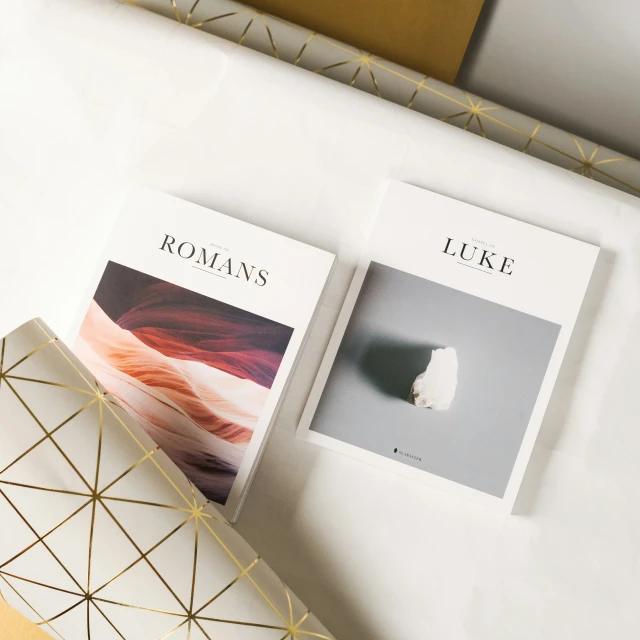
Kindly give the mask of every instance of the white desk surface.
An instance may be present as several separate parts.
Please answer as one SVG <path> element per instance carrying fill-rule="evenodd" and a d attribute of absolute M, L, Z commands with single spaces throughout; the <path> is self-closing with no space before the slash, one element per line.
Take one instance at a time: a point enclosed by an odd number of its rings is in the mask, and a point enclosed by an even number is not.
<path fill-rule="evenodd" d="M 336 252 L 341 262 L 238 525 L 248 540 L 339 639 L 517 640 L 636 638 L 640 627 L 640 262 L 640 200 L 389 103 L 112 0 L 25 0 L 4 3 L 0 42 L 0 335 L 38 314 L 64 337 L 114 217 L 127 179 L 142 183 Z M 368 228 L 390 176 L 603 246 L 602 253 L 513 516 L 500 515 L 295 439 L 294 430 Z"/>

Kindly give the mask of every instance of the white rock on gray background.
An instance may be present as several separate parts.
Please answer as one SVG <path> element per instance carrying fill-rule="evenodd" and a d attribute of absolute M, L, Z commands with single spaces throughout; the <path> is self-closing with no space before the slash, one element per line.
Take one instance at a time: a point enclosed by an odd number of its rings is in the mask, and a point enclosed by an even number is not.
<path fill-rule="evenodd" d="M 408 401 L 416 406 L 440 410 L 447 410 L 454 398 L 457 386 L 458 359 L 455 348 L 449 347 L 442 349 L 434 349 L 426 371 L 417 376 L 412 386 Z"/>

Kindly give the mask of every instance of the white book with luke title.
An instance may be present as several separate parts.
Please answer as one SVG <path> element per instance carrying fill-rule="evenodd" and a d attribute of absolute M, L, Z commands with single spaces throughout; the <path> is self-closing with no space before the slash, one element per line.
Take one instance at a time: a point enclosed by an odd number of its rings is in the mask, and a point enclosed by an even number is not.
<path fill-rule="evenodd" d="M 507 511 L 512 509 L 599 252 L 598 247 L 400 182 L 391 182 L 352 282 L 298 428 L 299 437 L 469 499 Z"/>

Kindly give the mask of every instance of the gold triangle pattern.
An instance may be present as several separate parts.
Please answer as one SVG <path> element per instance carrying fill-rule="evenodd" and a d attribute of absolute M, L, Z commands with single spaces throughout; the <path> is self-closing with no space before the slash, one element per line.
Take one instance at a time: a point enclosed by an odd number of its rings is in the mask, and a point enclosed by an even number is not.
<path fill-rule="evenodd" d="M 41 321 L 31 321 L 0 342 L 0 434 L 4 442 L 12 439 L 12 429 L 31 429 L 28 439 L 17 437 L 11 456 L 0 468 L 0 512 L 8 514 L 8 543 L 0 542 L 0 590 L 2 597 L 55 638 L 66 640 L 105 638 L 145 640 L 183 639 L 332 640 L 331 636 L 212 506 L 120 408 L 102 387 Z M 60 403 L 49 414 L 36 390 L 47 387 L 46 403 Z M 21 371 L 37 353 L 41 368 L 28 367 L 28 376 Z M 118 442 L 126 453 L 125 462 L 117 463 Z M 63 381 L 56 378 L 57 363 L 65 373 Z"/>

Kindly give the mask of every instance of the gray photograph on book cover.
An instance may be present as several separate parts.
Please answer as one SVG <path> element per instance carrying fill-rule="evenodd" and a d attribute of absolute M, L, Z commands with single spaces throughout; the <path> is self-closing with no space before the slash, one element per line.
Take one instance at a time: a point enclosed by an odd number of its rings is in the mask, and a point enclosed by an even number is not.
<path fill-rule="evenodd" d="M 311 426 L 311 430 L 497 497 L 503 497 L 561 327 L 545 320 L 375 262 L 371 262 Z M 414 379 L 427 368 L 434 349 L 455 348 L 458 362 L 458 383 L 449 409 L 439 410 L 415 406 L 408 399 Z"/>

